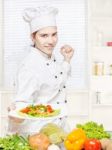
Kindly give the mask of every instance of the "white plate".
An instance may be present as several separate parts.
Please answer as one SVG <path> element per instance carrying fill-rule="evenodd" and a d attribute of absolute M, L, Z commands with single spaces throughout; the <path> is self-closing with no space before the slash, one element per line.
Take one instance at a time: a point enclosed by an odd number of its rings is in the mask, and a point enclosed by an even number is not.
<path fill-rule="evenodd" d="M 60 109 L 60 114 L 56 115 L 57 116 L 45 117 L 36 117 L 25 115 L 23 116 L 18 113 L 20 109 L 20 108 L 15 110 L 10 111 L 8 115 L 8 116 L 20 119 L 31 120 L 49 120 L 50 119 L 51 120 L 64 117 L 65 115 L 66 117 L 66 111 L 65 107 L 62 106 L 64 105 L 53 104 L 51 105 L 53 109 Z M 26 107 L 22 107 L 21 109 L 24 108 Z"/>

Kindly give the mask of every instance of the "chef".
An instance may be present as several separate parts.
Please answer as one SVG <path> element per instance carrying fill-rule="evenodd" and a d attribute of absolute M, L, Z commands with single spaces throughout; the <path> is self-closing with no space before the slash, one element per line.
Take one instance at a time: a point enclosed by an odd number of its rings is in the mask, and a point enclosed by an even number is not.
<path fill-rule="evenodd" d="M 60 51 L 64 58 L 62 63 L 59 63 L 55 57 L 53 53 L 53 51 L 56 45 L 58 40 L 58 36 L 56 22 L 56 15 L 59 11 L 55 8 L 51 7 L 47 7 L 43 6 L 45 7 L 31 8 L 26 8 L 24 11 L 23 15 L 23 19 L 29 24 L 31 33 L 31 38 L 33 42 L 33 46 L 30 46 L 30 52 L 23 61 L 19 67 L 18 71 L 17 80 L 18 89 L 17 90 L 17 94 L 14 100 L 13 106 L 18 107 L 23 104 L 50 104 L 52 107 L 52 104 L 59 105 L 59 107 L 64 108 L 63 116 L 61 118 L 57 118 L 49 120 L 30 120 L 18 121 L 18 119 L 14 119 L 10 118 L 9 126 L 9 130 L 12 131 L 22 133 L 32 134 L 39 131 L 42 127 L 43 126 L 48 123 L 51 122 L 55 123 L 62 127 L 66 126 L 66 120 L 67 112 L 66 107 L 67 103 L 66 94 L 66 82 L 71 70 L 70 65 L 70 61 L 73 55 L 73 49 L 70 45 L 65 45 L 60 48 Z"/>

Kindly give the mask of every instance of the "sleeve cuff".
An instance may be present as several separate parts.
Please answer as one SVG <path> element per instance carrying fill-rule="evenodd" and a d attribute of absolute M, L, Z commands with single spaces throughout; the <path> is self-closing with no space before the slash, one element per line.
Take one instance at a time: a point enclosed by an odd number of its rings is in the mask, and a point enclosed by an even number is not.
<path fill-rule="evenodd" d="M 70 75 L 71 73 L 71 66 L 68 62 L 64 61 L 63 64 L 63 68 L 64 72 Z"/>

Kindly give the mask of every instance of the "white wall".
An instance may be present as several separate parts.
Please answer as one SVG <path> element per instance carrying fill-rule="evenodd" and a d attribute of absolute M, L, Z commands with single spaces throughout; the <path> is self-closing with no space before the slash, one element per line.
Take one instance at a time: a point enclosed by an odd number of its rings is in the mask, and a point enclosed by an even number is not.
<path fill-rule="evenodd" d="M 3 36 L 2 31 L 3 31 L 2 28 L 2 14 L 3 16 L 2 12 L 3 14 L 2 7 L 3 9 L 2 4 L 2 0 L 0 2 L 0 76 L 2 73 L 2 68 L 3 70 L 2 64 L 2 60 L 3 56 L 2 58 L 3 50 L 3 49 L 2 45 L 3 47 L 2 43 L 3 45 L 2 40 L 3 42 L 2 38 L 2 34 Z M 0 108 L 0 127 L 1 125 L 1 106 Z M 0 82 L 0 88 L 2 85 L 2 77 L 1 75 Z M 0 107 L 1 105 L 1 95 L 0 97 Z"/>
<path fill-rule="evenodd" d="M 3 60 L 2 62 L 3 58 L 3 6 L 2 8 L 3 3 L 2 0 L 0 2 L 0 77 L 1 75 L 0 80 L 0 86 L 1 88 L 2 84 L 3 79 L 2 81 L 3 78 L 2 74 L 3 70 Z"/>

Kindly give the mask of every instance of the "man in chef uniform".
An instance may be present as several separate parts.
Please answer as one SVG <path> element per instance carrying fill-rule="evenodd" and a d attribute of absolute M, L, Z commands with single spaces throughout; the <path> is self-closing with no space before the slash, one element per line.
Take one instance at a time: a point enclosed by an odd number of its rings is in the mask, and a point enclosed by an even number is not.
<path fill-rule="evenodd" d="M 57 32 L 56 19 L 56 15 L 59 11 L 55 8 L 51 7 L 47 7 L 43 7 L 33 8 L 29 8 L 25 9 L 23 15 L 23 19 L 29 24 L 31 33 L 31 37 L 34 44 L 33 46 L 30 46 L 30 52 L 23 61 L 19 67 L 18 71 L 17 80 L 18 89 L 17 90 L 17 94 L 14 100 L 13 106 L 14 105 L 18 108 L 25 104 L 50 104 L 51 106 L 55 104 L 62 108 L 62 106 L 65 110 L 63 113 L 61 118 L 48 119 L 42 120 L 20 120 L 16 118 L 10 118 L 9 125 L 9 131 L 15 133 L 13 132 L 18 132 L 22 134 L 32 134 L 37 132 L 46 124 L 50 122 L 53 122 L 67 130 L 66 123 L 67 110 L 66 109 L 67 102 L 66 95 L 66 81 L 70 73 L 70 61 L 73 55 L 73 49 L 69 45 L 65 45 L 60 48 L 60 51 L 64 58 L 62 64 L 58 63 L 53 53 L 54 47 L 56 46 L 58 39 Z"/>

